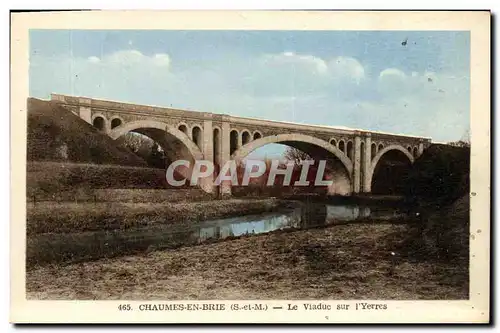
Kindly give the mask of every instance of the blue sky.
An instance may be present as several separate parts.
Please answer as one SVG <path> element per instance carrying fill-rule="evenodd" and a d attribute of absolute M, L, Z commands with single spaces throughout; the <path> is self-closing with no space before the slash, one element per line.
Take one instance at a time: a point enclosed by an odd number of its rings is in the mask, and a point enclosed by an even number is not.
<path fill-rule="evenodd" d="M 431 137 L 435 141 L 452 141 L 462 139 L 469 129 L 470 98 L 469 57 L 470 41 L 469 32 L 301 31 L 153 31 L 31 30 L 30 35 L 30 96 L 48 99 L 51 92 L 181 108 L 276 120 L 357 128 Z"/>

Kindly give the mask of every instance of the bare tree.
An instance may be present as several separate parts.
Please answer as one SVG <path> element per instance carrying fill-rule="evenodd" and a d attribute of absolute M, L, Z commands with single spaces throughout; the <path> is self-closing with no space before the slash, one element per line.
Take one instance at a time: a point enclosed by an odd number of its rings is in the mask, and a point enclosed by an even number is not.
<path fill-rule="evenodd" d="M 298 149 L 291 147 L 287 147 L 286 152 L 285 150 L 284 156 L 286 160 L 293 161 L 297 164 L 298 164 L 302 161 L 306 160 L 310 160 L 312 159 L 310 155 Z"/>
<path fill-rule="evenodd" d="M 457 147 L 470 147 L 470 134 L 469 130 L 467 130 L 459 141 L 449 142 L 449 145 Z"/>

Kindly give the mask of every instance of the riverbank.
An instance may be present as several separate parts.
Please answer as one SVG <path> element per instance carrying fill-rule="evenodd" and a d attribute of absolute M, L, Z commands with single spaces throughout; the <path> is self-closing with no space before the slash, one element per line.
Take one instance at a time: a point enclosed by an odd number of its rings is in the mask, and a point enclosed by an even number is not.
<path fill-rule="evenodd" d="M 100 203 L 70 203 L 44 202 L 27 208 L 27 223 L 26 262 L 28 267 L 53 263 L 68 263 L 140 253 L 153 248 L 175 248 L 193 242 L 192 238 L 197 230 L 192 228 L 202 221 L 234 217 L 242 215 L 261 214 L 297 206 L 299 203 L 268 198 L 256 200 L 224 200 L 172 203 L 118 203 L 114 202 Z"/>
<path fill-rule="evenodd" d="M 285 207 L 292 203 L 271 198 L 266 199 L 246 200 L 238 199 L 172 203 L 167 205 L 163 203 L 118 203 L 114 202 L 98 203 L 75 203 L 67 202 L 63 203 L 51 202 L 45 202 L 27 207 L 27 236 L 44 233 L 66 233 L 90 231 L 121 230 L 159 224 L 168 224 L 201 221 L 211 219 L 229 217 L 273 211 L 281 207 Z"/>
<path fill-rule="evenodd" d="M 468 268 L 449 261 L 440 261 L 432 256 L 415 258 L 402 250 L 409 231 L 410 226 L 398 224 L 361 224 L 357 223 L 316 229 L 277 232 L 216 243 L 170 250 L 147 252 L 137 255 L 65 265 L 51 265 L 28 270 L 26 284 L 28 299 L 78 299 L 82 300 L 103 299 L 183 300 L 188 299 L 407 299 L 466 299 L 468 295 Z"/>

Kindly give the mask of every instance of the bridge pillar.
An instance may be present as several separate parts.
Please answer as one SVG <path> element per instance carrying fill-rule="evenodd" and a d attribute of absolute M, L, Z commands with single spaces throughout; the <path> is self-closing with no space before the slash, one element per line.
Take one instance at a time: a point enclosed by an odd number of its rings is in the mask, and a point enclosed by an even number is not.
<path fill-rule="evenodd" d="M 230 151 L 230 125 L 228 121 L 223 121 L 221 128 L 221 140 L 220 163 L 221 168 L 225 163 L 231 160 Z M 231 183 L 228 181 L 223 181 L 219 187 L 219 193 L 221 198 L 231 197 Z"/>
<path fill-rule="evenodd" d="M 358 134 L 355 138 L 354 143 L 354 157 L 353 184 L 353 192 L 355 193 L 359 193 L 360 191 L 360 179 L 361 169 L 360 165 L 361 153 L 361 146 L 360 148 L 361 140 Z"/>
<path fill-rule="evenodd" d="M 420 143 L 419 142 L 418 151 L 418 157 L 421 156 L 424 150 L 424 145 L 422 141 L 422 139 Z"/>
<path fill-rule="evenodd" d="M 369 174 L 371 165 L 371 158 L 372 160 L 371 151 L 371 137 L 370 133 L 367 133 L 365 139 L 365 151 L 364 162 L 362 166 L 361 167 L 363 171 L 363 188 L 360 190 L 365 193 L 370 193 L 371 191 L 371 186 Z"/>
<path fill-rule="evenodd" d="M 92 99 L 84 98 L 79 98 L 79 104 L 80 102 L 79 111 L 79 117 L 85 121 L 90 124 L 92 124 L 91 107 L 90 108 L 91 100 Z M 80 105 L 82 104 L 87 104 L 85 105 Z"/>
<path fill-rule="evenodd" d="M 201 149 L 205 160 L 213 162 L 213 135 L 212 120 L 204 120 L 202 138 Z M 207 193 L 213 193 L 213 184 L 214 179 L 212 175 L 203 179 L 200 185 Z"/>

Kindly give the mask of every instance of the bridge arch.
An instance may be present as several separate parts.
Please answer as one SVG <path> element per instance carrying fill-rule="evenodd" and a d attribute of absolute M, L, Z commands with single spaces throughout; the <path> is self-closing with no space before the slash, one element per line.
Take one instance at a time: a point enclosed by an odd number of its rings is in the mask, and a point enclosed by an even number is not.
<path fill-rule="evenodd" d="M 381 159 L 384 155 L 390 151 L 398 151 L 405 155 L 406 156 L 411 164 L 413 164 L 415 159 L 413 155 L 407 150 L 409 149 L 402 147 L 404 146 L 396 145 L 390 145 L 377 151 L 377 154 L 373 157 L 369 171 L 369 175 L 367 179 L 367 183 L 370 184 L 370 188 L 372 183 L 375 170 Z M 379 147 L 382 145 L 380 143 Z"/>
<path fill-rule="evenodd" d="M 350 178 L 353 170 L 353 164 L 338 148 L 325 141 L 324 140 L 307 135 L 301 134 L 279 134 L 277 135 L 267 136 L 250 142 L 236 150 L 230 157 L 238 162 L 244 159 L 249 154 L 256 149 L 272 143 L 280 143 L 294 147 L 294 144 L 306 144 L 321 148 L 326 151 L 334 155 L 344 166 Z"/>
<path fill-rule="evenodd" d="M 123 124 L 110 131 L 109 136 L 114 140 L 130 132 L 134 131 L 149 136 L 163 146 L 162 148 L 167 152 L 170 150 L 165 147 L 170 143 L 176 143 L 180 142 L 190 155 L 189 157 L 195 160 L 199 159 L 203 159 L 203 154 L 199 148 L 189 137 L 189 136 L 173 126 L 167 124 L 159 121 L 151 120 L 140 120 Z"/>
<path fill-rule="evenodd" d="M 241 133 L 241 139 L 242 145 L 244 145 L 250 142 L 252 139 L 250 132 L 248 129 L 244 129 Z"/>
<path fill-rule="evenodd" d="M 110 120 L 110 128 L 111 130 L 117 127 L 118 127 L 124 123 L 124 121 L 122 117 L 115 115 L 116 116 L 112 116 Z"/>
<path fill-rule="evenodd" d="M 177 126 L 178 131 L 179 130 L 188 136 L 189 136 L 189 125 L 188 127 L 187 123 L 183 122 L 179 122 Z"/>
<path fill-rule="evenodd" d="M 104 114 L 100 113 L 94 113 L 91 118 L 92 124 L 94 127 L 101 131 L 102 131 L 106 132 L 108 127 L 108 120 L 106 116 Z"/>
<path fill-rule="evenodd" d="M 194 125 L 191 130 L 191 137 L 192 141 L 196 144 L 197 147 L 201 148 L 202 141 L 203 136 L 203 132 L 200 126 L 198 125 Z"/>

